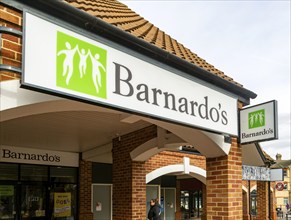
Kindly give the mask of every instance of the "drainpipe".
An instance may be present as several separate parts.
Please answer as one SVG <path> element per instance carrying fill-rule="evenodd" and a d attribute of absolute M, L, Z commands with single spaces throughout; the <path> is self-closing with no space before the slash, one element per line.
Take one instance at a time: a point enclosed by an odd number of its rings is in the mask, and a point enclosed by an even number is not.
<path fill-rule="evenodd" d="M 271 220 L 272 220 L 272 216 L 273 204 L 271 202 L 271 191 L 270 187 L 271 187 L 270 181 L 268 181 L 268 203 L 269 201 L 268 210 L 268 219 Z M 272 164 L 269 160 L 267 163 L 266 161 L 267 168 L 271 169 L 270 168 Z"/>
<path fill-rule="evenodd" d="M 271 197 L 270 182 L 269 180 L 268 182 L 268 194 L 269 208 L 269 212 L 268 210 L 269 216 L 269 220 L 272 220 L 272 208 Z"/>

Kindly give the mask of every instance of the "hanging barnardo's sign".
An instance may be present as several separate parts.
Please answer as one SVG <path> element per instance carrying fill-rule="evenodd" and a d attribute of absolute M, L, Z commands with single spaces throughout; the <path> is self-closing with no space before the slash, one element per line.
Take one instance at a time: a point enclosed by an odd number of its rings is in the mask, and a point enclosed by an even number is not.
<path fill-rule="evenodd" d="M 268 102 L 254 106 L 243 109 L 240 112 L 240 143 L 244 144 L 254 142 L 260 142 L 270 140 L 278 139 L 278 124 L 277 105 L 277 101 L 273 100 L 273 101 Z"/>
<path fill-rule="evenodd" d="M 0 146 L 0 162 L 20 163 L 33 164 L 48 165 L 61 166 L 65 166 L 78 167 L 79 165 L 79 154 L 77 153 L 65 152 L 55 151 L 41 150 L 39 149 L 25 148 L 6 146 Z"/>
<path fill-rule="evenodd" d="M 144 115 L 204 129 L 218 133 L 230 134 L 238 137 L 237 98 L 208 87 L 197 80 L 197 82 L 165 69 L 117 49 L 113 48 L 113 43 L 96 36 L 94 40 L 77 33 L 25 11 L 24 18 L 24 60 L 22 85 L 29 88 L 46 91 L 64 96 L 70 97 Z"/>

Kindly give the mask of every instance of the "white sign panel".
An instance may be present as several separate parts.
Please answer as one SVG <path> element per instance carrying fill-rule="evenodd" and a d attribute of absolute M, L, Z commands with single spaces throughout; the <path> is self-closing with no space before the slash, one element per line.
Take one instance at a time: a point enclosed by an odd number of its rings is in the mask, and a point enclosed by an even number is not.
<path fill-rule="evenodd" d="M 271 181 L 282 181 L 284 180 L 283 169 L 271 169 Z"/>
<path fill-rule="evenodd" d="M 240 110 L 240 143 L 244 144 L 254 142 L 260 142 L 268 140 L 278 139 L 278 132 L 277 117 L 278 119 L 277 110 L 277 101 L 272 101 L 261 104 Z"/>
<path fill-rule="evenodd" d="M 24 86 L 54 93 L 120 109 L 195 127 L 219 133 L 224 133 L 238 136 L 237 99 L 222 93 L 170 71 L 116 49 L 111 46 L 109 42 L 102 43 L 82 35 L 26 12 L 24 18 L 25 23 L 24 34 L 24 65 L 23 70 L 24 74 L 22 82 Z"/>
<path fill-rule="evenodd" d="M 45 165 L 64 166 L 78 167 L 79 165 L 79 154 L 77 153 L 66 152 L 54 151 L 50 151 L 37 149 L 23 148 L 7 146 L 0 146 L 0 162 L 20 163 L 33 164 Z"/>
<path fill-rule="evenodd" d="M 242 179 L 245 180 L 251 180 L 266 181 L 270 181 L 271 177 L 271 173 L 269 168 L 264 167 L 260 167 L 252 166 L 243 165 L 242 168 Z"/>

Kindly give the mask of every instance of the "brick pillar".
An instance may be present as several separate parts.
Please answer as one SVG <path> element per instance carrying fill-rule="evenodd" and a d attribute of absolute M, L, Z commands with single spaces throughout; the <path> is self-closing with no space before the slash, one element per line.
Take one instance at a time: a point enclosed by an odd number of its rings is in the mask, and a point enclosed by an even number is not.
<path fill-rule="evenodd" d="M 202 200 L 203 206 L 203 212 L 201 218 L 201 220 L 207 220 L 207 190 L 206 185 L 203 184 L 202 187 L 202 198 L 203 202 Z"/>
<path fill-rule="evenodd" d="M 177 206 L 176 208 L 175 219 L 178 220 L 182 219 L 181 206 L 181 191 L 180 180 L 176 180 L 176 206 Z"/>
<path fill-rule="evenodd" d="M 276 208 L 275 195 L 275 191 L 274 189 L 271 193 L 271 197 L 272 211 L 272 220 L 277 220 L 277 212 L 276 210 L 277 206 Z M 272 182 L 271 185 L 272 188 L 275 189 L 275 182 Z"/>
<path fill-rule="evenodd" d="M 0 49 L 1 53 L 0 58 L 0 64 L 12 65 L 12 67 L 21 68 L 22 62 L 21 64 L 22 56 L 22 41 L 21 37 L 14 36 L 9 34 L 2 33 L 0 37 Z M 22 12 L 17 9 L 7 5 L 4 3 L 0 2 L 1 26 L 6 27 L 12 28 L 21 31 L 22 29 Z M 18 79 L 22 76 L 19 74 L 8 71 L 2 70 L 0 72 L 0 82 L 8 80 Z"/>
<path fill-rule="evenodd" d="M 242 155 L 241 148 L 237 144 L 236 139 L 233 139 L 232 144 L 229 155 L 221 157 L 215 158 L 207 158 L 206 162 L 207 178 L 207 220 L 242 220 Z"/>
<path fill-rule="evenodd" d="M 80 190 L 79 195 L 79 220 L 93 220 L 93 214 L 91 211 L 91 195 L 92 175 L 92 162 L 91 162 L 80 160 L 79 171 L 80 172 L 79 177 L 79 186 Z"/>
<path fill-rule="evenodd" d="M 243 189 L 242 193 L 243 199 L 243 220 L 250 220 L 249 211 L 249 198 L 250 194 L 249 196 L 247 191 L 246 193 Z"/>
<path fill-rule="evenodd" d="M 267 220 L 268 218 L 268 183 L 266 182 L 261 181 L 257 181 L 257 219 L 263 220 Z"/>
<path fill-rule="evenodd" d="M 133 162 L 132 165 L 132 214 L 132 218 L 130 219 L 140 220 L 144 220 L 146 216 L 146 188 L 146 178 L 145 163 L 143 162 Z"/>
<path fill-rule="evenodd" d="M 142 220 L 146 219 L 146 179 L 145 162 L 133 162 L 130 156 L 130 152 L 138 146 L 155 137 L 156 137 L 156 126 L 151 126 L 146 128 L 136 131 L 120 137 L 113 140 L 113 151 L 112 149 L 113 164 L 113 220 Z"/>

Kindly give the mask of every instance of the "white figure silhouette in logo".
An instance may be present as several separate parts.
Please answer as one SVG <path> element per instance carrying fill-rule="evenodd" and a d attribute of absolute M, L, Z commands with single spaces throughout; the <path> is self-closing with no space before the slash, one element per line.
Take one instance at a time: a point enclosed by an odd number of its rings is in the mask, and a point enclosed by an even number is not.
<path fill-rule="evenodd" d="M 250 126 L 253 127 L 254 121 L 254 114 L 251 114 L 249 118 L 250 122 Z"/>
<path fill-rule="evenodd" d="M 63 50 L 59 51 L 57 55 L 65 54 L 65 58 L 63 62 L 63 71 L 62 75 L 64 76 L 67 75 L 66 80 L 66 84 L 68 85 L 73 73 L 73 60 L 75 53 L 78 48 L 78 45 L 75 46 L 75 48 L 71 49 L 72 48 L 70 43 L 68 42 L 65 43 L 67 50 Z"/>
<path fill-rule="evenodd" d="M 263 112 L 259 112 L 261 113 L 258 113 L 259 119 L 260 124 L 262 125 L 264 121 L 264 116 Z"/>
<path fill-rule="evenodd" d="M 86 55 L 85 53 L 85 49 L 81 49 L 81 51 L 79 50 L 77 50 L 78 53 L 80 58 L 79 65 L 79 71 L 81 79 L 83 76 L 84 74 L 85 76 L 87 65 L 86 61 L 89 54 L 89 49 Z"/>
<path fill-rule="evenodd" d="M 255 119 L 254 120 L 256 124 L 258 121 L 258 116 L 259 116 L 256 112 L 255 117 Z"/>
<path fill-rule="evenodd" d="M 96 53 L 94 57 L 92 56 L 91 51 L 89 54 L 91 58 L 92 64 L 92 79 L 97 93 L 99 93 L 99 87 L 102 87 L 101 78 L 101 74 L 99 68 L 100 67 L 105 71 L 106 71 L 104 66 L 99 62 L 100 55 Z"/>

